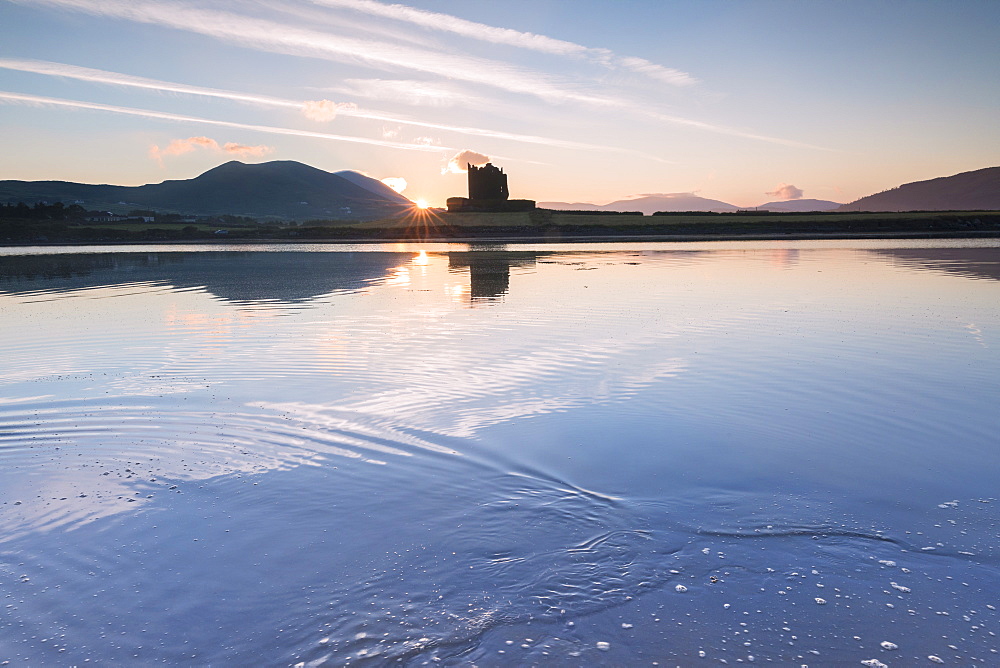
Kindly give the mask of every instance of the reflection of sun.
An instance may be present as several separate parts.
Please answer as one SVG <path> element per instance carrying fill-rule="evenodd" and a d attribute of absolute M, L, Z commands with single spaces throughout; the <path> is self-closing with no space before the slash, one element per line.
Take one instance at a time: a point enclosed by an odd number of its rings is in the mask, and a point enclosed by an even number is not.
<path fill-rule="evenodd" d="M 430 204 L 426 200 L 422 199 L 417 199 L 414 203 L 418 209 L 425 209 L 429 208 Z"/>
<path fill-rule="evenodd" d="M 429 259 L 425 250 L 421 250 L 417 256 L 412 260 L 413 264 L 418 265 L 425 265 L 429 264 Z"/>

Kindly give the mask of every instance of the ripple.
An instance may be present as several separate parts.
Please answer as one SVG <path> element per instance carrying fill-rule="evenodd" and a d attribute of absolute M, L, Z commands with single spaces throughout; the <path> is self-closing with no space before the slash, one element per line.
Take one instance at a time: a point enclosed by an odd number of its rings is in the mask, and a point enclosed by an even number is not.
<path fill-rule="evenodd" d="M 251 474 L 343 460 L 385 466 L 388 458 L 411 458 L 414 448 L 455 456 L 456 450 L 376 422 L 325 415 L 322 423 L 289 416 L 280 406 L 273 410 L 247 409 L 223 413 L 160 400 L 153 404 L 126 397 L 101 400 L 49 400 L 44 396 L 0 402 L 0 463 L 8 479 L 0 495 L 0 502 L 16 508 L 0 516 L 1 543 L 35 531 L 69 530 L 102 517 L 139 510 L 161 494 L 188 483 L 241 473 Z"/>

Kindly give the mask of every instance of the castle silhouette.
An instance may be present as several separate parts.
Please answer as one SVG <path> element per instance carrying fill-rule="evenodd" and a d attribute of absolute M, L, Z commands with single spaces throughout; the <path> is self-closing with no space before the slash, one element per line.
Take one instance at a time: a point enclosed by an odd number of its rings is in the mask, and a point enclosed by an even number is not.
<path fill-rule="evenodd" d="M 509 199 L 507 176 L 502 169 L 488 163 L 480 167 L 467 163 L 469 198 L 455 197 L 447 199 L 448 212 L 508 212 L 529 211 L 535 209 L 535 200 Z"/>

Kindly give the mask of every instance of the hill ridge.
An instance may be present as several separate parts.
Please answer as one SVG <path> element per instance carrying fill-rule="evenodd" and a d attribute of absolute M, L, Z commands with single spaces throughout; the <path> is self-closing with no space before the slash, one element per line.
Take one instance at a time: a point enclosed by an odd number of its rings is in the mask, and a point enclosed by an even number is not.
<path fill-rule="evenodd" d="M 154 184 L 128 186 L 85 184 L 62 181 L 0 181 L 0 201 L 33 203 L 39 201 L 79 203 L 87 208 L 124 212 L 134 209 L 151 209 L 166 213 L 179 213 L 187 215 L 241 215 L 266 220 L 352 219 L 374 219 L 398 214 L 413 204 L 380 181 L 357 173 L 352 180 L 300 162 L 288 160 L 249 164 L 233 159 L 189 179 L 173 179 Z"/>
<path fill-rule="evenodd" d="M 1000 165 L 956 174 L 903 184 L 894 188 L 858 199 L 837 209 L 839 211 L 931 211 L 956 210 L 1000 210 Z"/>

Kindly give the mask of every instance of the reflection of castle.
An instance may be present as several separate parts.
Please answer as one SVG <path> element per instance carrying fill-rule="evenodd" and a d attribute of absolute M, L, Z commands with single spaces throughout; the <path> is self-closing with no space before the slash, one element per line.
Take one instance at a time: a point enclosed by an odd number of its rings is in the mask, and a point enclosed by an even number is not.
<path fill-rule="evenodd" d="M 536 254 L 527 252 L 487 251 L 475 251 L 471 252 L 448 252 L 450 272 L 468 267 L 470 274 L 470 295 L 473 300 L 496 300 L 509 291 L 510 267 L 531 267 L 535 265 Z"/>
<path fill-rule="evenodd" d="M 449 212 L 506 212 L 529 211 L 535 209 L 535 202 L 531 200 L 510 200 L 507 182 L 507 175 L 500 169 L 488 162 L 485 166 L 479 167 L 467 164 L 469 197 L 465 198 L 458 197 L 448 198 L 447 203 Z"/>

